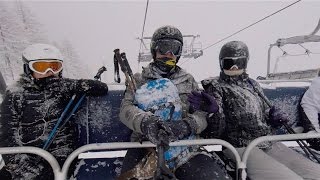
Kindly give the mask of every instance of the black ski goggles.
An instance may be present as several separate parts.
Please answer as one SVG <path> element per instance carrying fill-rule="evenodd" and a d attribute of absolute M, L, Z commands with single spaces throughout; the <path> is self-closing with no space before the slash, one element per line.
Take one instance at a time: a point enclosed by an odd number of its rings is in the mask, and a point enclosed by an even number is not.
<path fill-rule="evenodd" d="M 182 51 L 182 43 L 180 41 L 172 39 L 164 39 L 160 40 L 157 40 L 159 41 L 155 42 L 154 50 L 159 52 L 160 54 L 164 55 L 168 53 L 171 53 L 176 56 L 180 56 Z"/>
<path fill-rule="evenodd" d="M 222 59 L 222 68 L 228 70 L 232 68 L 233 66 L 237 66 L 238 69 L 246 69 L 247 63 L 247 57 L 245 56 L 241 56 L 239 57 L 226 57 Z"/>

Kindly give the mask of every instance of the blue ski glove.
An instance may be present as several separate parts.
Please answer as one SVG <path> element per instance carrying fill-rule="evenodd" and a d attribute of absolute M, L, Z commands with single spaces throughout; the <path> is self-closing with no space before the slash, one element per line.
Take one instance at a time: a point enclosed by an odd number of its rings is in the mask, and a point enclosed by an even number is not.
<path fill-rule="evenodd" d="M 198 91 L 192 91 L 188 96 L 188 100 L 190 103 L 190 107 L 194 109 L 192 110 L 200 110 L 205 111 L 209 113 L 213 113 L 217 112 L 219 108 L 217 103 L 214 97 L 210 95 L 207 93 L 203 92 L 199 93 Z"/>
<path fill-rule="evenodd" d="M 275 128 L 279 128 L 280 127 L 285 123 L 289 122 L 288 115 L 282 111 L 278 108 L 274 106 L 272 106 L 269 112 L 269 118 L 267 122 L 270 125 Z"/>
<path fill-rule="evenodd" d="M 169 145 L 170 139 L 172 139 L 173 135 L 173 134 L 170 127 L 163 121 L 158 117 L 153 115 L 143 119 L 141 123 L 141 130 L 144 136 L 145 135 L 151 143 L 158 145 Z"/>

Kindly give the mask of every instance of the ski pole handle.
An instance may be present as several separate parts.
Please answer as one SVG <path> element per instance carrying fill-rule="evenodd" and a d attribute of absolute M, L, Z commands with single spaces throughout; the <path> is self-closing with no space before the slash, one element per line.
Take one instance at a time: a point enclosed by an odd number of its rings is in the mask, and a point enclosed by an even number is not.
<path fill-rule="evenodd" d="M 99 69 L 97 73 L 94 77 L 95 80 L 97 80 L 101 79 L 101 75 L 104 71 L 108 71 L 107 70 L 105 66 L 103 66 L 100 68 Z"/>
<path fill-rule="evenodd" d="M 134 79 L 132 70 L 130 66 L 126 57 L 126 55 L 123 51 L 123 53 L 121 53 L 121 57 L 124 65 L 126 68 L 128 74 L 130 78 L 130 80 L 135 91 L 137 88 L 137 87 L 135 79 Z"/>
<path fill-rule="evenodd" d="M 133 80 L 133 76 L 130 77 L 128 69 L 130 68 L 131 71 L 131 69 L 127 61 L 125 64 L 121 56 L 120 51 L 119 49 L 115 49 L 114 52 L 115 53 L 114 56 L 117 60 L 121 68 L 121 71 L 125 74 L 126 82 L 128 82 L 129 86 L 129 87 L 133 93 L 136 91 L 135 81 Z M 132 74 L 132 71 L 131 72 Z"/>
<path fill-rule="evenodd" d="M 116 59 L 116 55 L 115 54 L 113 58 L 114 62 L 114 81 L 118 83 L 122 82 L 121 81 L 120 75 L 119 72 L 119 63 L 117 57 Z"/>

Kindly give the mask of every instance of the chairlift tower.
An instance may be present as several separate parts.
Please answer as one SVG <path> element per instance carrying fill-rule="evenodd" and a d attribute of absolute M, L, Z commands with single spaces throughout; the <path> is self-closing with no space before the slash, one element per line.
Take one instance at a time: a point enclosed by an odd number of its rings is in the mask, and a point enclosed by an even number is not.
<path fill-rule="evenodd" d="M 202 43 L 196 40 L 201 36 L 199 35 L 183 35 L 184 41 L 181 57 L 186 58 L 193 58 L 195 59 L 203 55 L 202 47 Z M 148 62 L 152 61 L 152 56 L 150 50 L 150 45 L 152 37 L 141 37 L 143 38 L 138 38 L 136 39 L 140 40 L 142 45 L 139 52 L 138 57 L 138 62 Z"/>

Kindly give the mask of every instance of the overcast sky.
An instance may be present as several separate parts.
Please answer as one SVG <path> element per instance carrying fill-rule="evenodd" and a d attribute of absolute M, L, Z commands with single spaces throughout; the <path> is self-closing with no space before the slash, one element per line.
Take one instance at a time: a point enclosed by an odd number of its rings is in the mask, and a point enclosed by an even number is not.
<path fill-rule="evenodd" d="M 38 19 L 45 27 L 51 41 L 60 41 L 66 38 L 73 44 L 82 61 L 88 66 L 93 75 L 97 69 L 103 65 L 107 67 L 108 71 L 104 77 L 104 81 L 113 82 L 113 49 L 119 48 L 126 53 L 134 72 L 141 71 L 138 67 L 137 57 L 139 52 L 140 43 L 136 38 L 141 36 L 146 4 L 147 0 L 131 1 L 115 1 L 53 1 L 49 2 L 31 1 L 24 1 Z M 215 1 L 200 1 L 196 0 L 190 1 L 160 1 L 150 0 L 145 28 L 144 36 L 151 36 L 155 29 L 164 25 L 173 25 L 179 28 L 185 34 L 201 35 L 199 40 L 204 48 L 237 31 L 296 1 Z M 287 9 L 224 41 L 204 51 L 204 55 L 197 59 L 181 59 L 179 64 L 199 80 L 212 76 L 217 76 L 220 72 L 218 58 L 219 50 L 224 43 L 233 40 L 242 40 L 249 46 L 250 58 L 248 69 L 249 74 L 254 78 L 259 75 L 266 76 L 267 54 L 269 45 L 274 43 L 279 38 L 285 38 L 293 36 L 310 34 L 316 26 L 320 17 L 320 1 L 302 1 Z M 306 63 L 297 63 L 285 63 L 286 68 L 292 69 Z M 319 45 L 314 44 L 307 46 L 314 52 L 320 53 Z M 280 50 L 274 49 L 275 58 L 281 54 Z M 291 54 L 303 53 L 305 51 L 301 48 Z M 312 54 L 309 59 L 317 56 Z"/>

